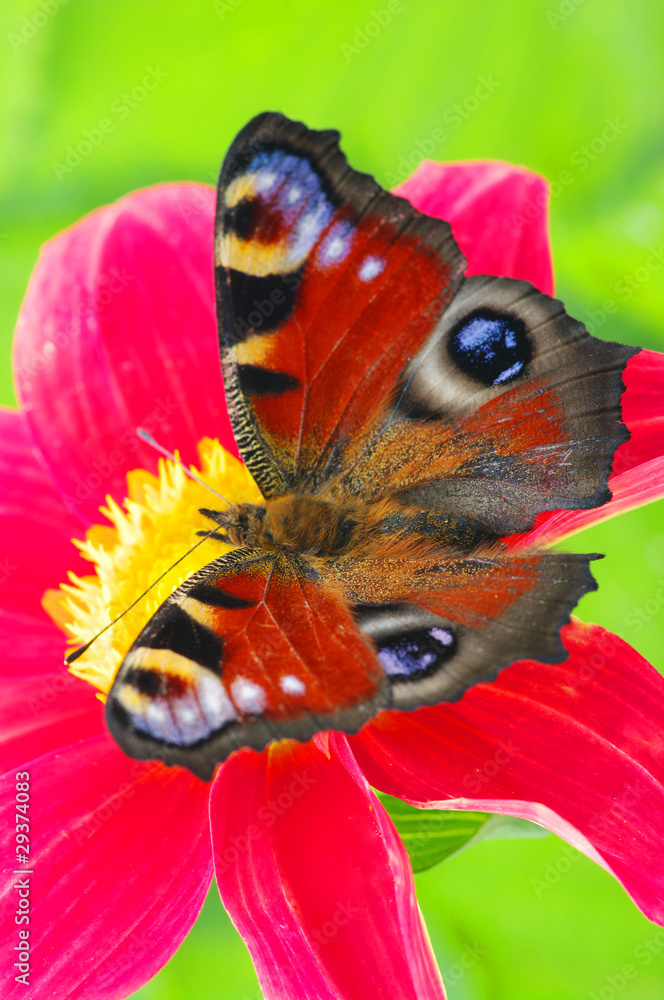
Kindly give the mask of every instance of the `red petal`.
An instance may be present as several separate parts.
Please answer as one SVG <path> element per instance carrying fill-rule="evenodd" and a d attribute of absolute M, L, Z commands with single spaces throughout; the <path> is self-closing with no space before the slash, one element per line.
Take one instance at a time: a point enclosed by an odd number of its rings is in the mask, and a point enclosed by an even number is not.
<path fill-rule="evenodd" d="M 21 766 L 24 761 L 34 759 L 61 747 L 104 732 L 103 709 L 91 686 L 63 669 L 34 677 L 3 679 L 0 706 L 0 773 Z"/>
<path fill-rule="evenodd" d="M 384 810 L 367 785 L 349 753 L 342 737 L 330 734 L 328 756 L 314 744 L 280 743 L 259 755 L 249 751 L 238 753 L 221 770 L 213 786 L 211 805 L 212 829 L 216 876 L 222 900 L 250 950 L 266 1000 L 355 1000 L 383 996 L 396 1000 L 443 998 L 444 994 L 416 902 L 411 868 L 405 850 Z"/>
<path fill-rule="evenodd" d="M 548 230 L 548 186 L 544 178 L 523 168 L 499 161 L 475 161 L 444 164 L 425 160 L 409 179 L 394 189 L 395 193 L 407 198 L 419 210 L 450 222 L 455 237 L 468 261 L 467 275 L 490 274 L 527 280 L 547 294 L 553 294 L 553 275 Z"/>
<path fill-rule="evenodd" d="M 68 568 L 80 573 L 89 572 L 89 564 L 83 561 L 69 539 L 75 534 L 80 535 L 80 522 L 68 513 L 51 479 L 37 460 L 36 451 L 23 417 L 17 411 L 0 408 L 0 529 L 2 540 L 0 564 L 0 611 L 10 616 L 27 617 L 35 621 L 40 630 L 47 628 L 53 636 L 61 635 L 41 607 L 41 600 L 46 587 L 56 587 L 65 580 Z M 32 640 L 29 630 L 24 638 L 29 645 Z"/>
<path fill-rule="evenodd" d="M 643 483 L 650 479 L 652 485 L 659 483 L 659 497 L 664 493 L 664 475 L 655 473 L 656 466 L 652 465 L 646 473 L 646 463 L 664 457 L 664 353 L 648 350 L 643 350 L 630 360 L 624 374 L 625 391 L 622 397 L 623 418 L 630 431 L 631 439 L 620 446 L 615 455 L 610 485 L 615 495 L 619 478 L 630 470 L 642 468 Z"/>
<path fill-rule="evenodd" d="M 373 786 L 418 804 L 501 812 L 535 820 L 570 841 L 613 873 L 649 918 L 664 924 L 664 845 L 661 832 L 664 825 L 664 679 L 628 645 L 600 627 L 577 622 L 562 631 L 570 656 L 565 663 L 553 666 L 522 661 L 501 672 L 494 682 L 473 687 L 459 703 L 421 709 L 411 714 L 388 712 L 380 716 L 349 741 L 357 759 Z"/>
<path fill-rule="evenodd" d="M 631 431 L 631 439 L 619 448 L 614 465 L 614 472 L 621 472 L 661 455 L 664 451 L 664 353 L 644 349 L 629 362 L 624 377 L 626 390 L 622 398 L 624 419 Z"/>
<path fill-rule="evenodd" d="M 3 889 L 5 912 L 15 913 L 19 899 L 13 868 L 27 867 L 32 871 L 30 904 L 31 992 L 15 981 L 13 965 L 19 928 L 13 925 L 1 958 L 6 1000 L 27 997 L 109 1000 L 124 998 L 144 984 L 176 950 L 197 916 L 211 881 L 212 869 L 207 817 L 208 787 L 182 770 L 167 771 L 162 765 L 132 761 L 124 756 L 104 735 L 26 763 L 22 769 L 30 773 L 30 866 L 15 865 L 15 770 L 0 781 L 0 826 L 5 873 Z"/>
<path fill-rule="evenodd" d="M 120 500 L 126 495 L 125 473 L 138 465 L 155 471 L 158 455 L 135 437 L 137 424 L 148 428 L 166 447 L 179 449 L 186 463 L 197 460 L 196 444 L 203 435 L 218 436 L 226 447 L 234 448 L 223 392 L 214 313 L 213 256 L 214 191 L 198 184 L 166 184 L 137 192 L 93 213 L 46 244 L 30 282 L 17 327 L 15 357 L 18 389 L 36 441 L 70 506 L 87 519 L 98 520 L 97 508 L 108 492 Z"/>

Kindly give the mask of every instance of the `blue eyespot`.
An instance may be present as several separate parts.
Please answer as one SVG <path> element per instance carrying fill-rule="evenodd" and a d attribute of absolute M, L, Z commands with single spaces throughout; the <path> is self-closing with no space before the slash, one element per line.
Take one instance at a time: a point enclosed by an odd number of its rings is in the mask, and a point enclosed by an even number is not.
<path fill-rule="evenodd" d="M 457 638 L 450 629 L 436 626 L 432 628 L 411 630 L 396 636 L 392 639 L 383 640 L 378 650 L 378 658 L 386 674 L 394 680 L 417 680 L 436 671 L 455 654 L 458 646 Z"/>
<path fill-rule="evenodd" d="M 463 318 L 451 331 L 449 341 L 449 352 L 452 359 L 465 374 L 486 386 L 497 386 L 506 384 L 523 374 L 533 355 L 532 346 L 524 322 L 516 316 L 500 313 L 487 309 L 480 309 Z"/>

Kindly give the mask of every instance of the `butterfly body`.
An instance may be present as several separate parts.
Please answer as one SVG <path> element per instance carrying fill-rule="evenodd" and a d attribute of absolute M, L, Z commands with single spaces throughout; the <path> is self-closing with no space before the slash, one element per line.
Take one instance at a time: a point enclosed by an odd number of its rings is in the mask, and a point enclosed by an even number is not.
<path fill-rule="evenodd" d="M 265 505 L 241 505 L 215 514 L 214 519 L 225 529 L 232 544 L 246 544 L 269 550 L 284 550 L 319 556 L 337 555 L 359 545 L 361 537 L 369 531 L 367 505 L 358 500 L 341 503 L 306 494 L 290 494 L 267 501 Z"/>
<path fill-rule="evenodd" d="M 578 598 L 595 587 L 588 556 L 514 549 L 508 536 L 529 530 L 542 511 L 596 507 L 610 500 L 608 479 L 615 450 L 629 436 L 621 419 L 622 372 L 635 349 L 596 340 L 555 301 L 523 281 L 485 276 L 463 279 L 465 263 L 447 223 L 423 215 L 347 165 L 335 132 L 316 132 L 276 114 L 265 114 L 251 122 L 234 141 L 222 168 L 218 192 L 215 259 L 221 361 L 228 407 L 240 452 L 263 495 L 263 503 L 202 511 L 220 527 L 216 537 L 236 547 L 184 582 L 156 613 L 128 651 L 109 693 L 105 714 L 112 734 L 129 755 L 181 764 L 207 780 L 230 752 L 287 737 L 306 739 L 326 728 L 352 732 L 386 708 L 407 709 L 452 699 L 520 658 L 557 663 L 566 657 L 559 634 Z"/>

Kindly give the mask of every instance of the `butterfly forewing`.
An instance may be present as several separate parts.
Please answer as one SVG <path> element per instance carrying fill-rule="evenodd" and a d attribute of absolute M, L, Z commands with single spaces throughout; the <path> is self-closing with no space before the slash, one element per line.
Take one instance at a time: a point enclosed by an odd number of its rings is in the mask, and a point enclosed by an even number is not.
<path fill-rule="evenodd" d="M 230 413 L 241 453 L 266 497 L 306 484 L 311 490 L 337 468 L 343 452 L 389 392 L 407 363 L 427 339 L 460 282 L 465 263 L 446 223 L 417 213 L 408 202 L 383 191 L 373 179 L 350 168 L 338 145 L 338 132 L 316 132 L 278 115 L 261 115 L 240 133 L 226 157 L 219 182 L 215 252 L 220 340 Z"/>
<path fill-rule="evenodd" d="M 321 729 L 332 728 L 353 732 L 387 703 L 387 686 L 372 644 L 357 631 L 347 605 L 300 560 L 257 550 L 238 549 L 207 565 L 178 588 L 150 620 L 126 655 L 107 699 L 106 718 L 112 734 L 129 755 L 142 759 L 155 757 L 183 765 L 208 780 L 218 762 L 243 745 L 260 749 L 272 740 L 287 736 L 306 739 Z"/>

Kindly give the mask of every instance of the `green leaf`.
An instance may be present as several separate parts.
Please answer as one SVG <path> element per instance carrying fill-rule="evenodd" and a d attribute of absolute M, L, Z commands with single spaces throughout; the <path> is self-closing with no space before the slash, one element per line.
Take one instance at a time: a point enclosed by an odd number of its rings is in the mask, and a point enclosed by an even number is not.
<path fill-rule="evenodd" d="M 540 837 L 548 835 L 548 831 L 531 822 L 515 818 L 464 810 L 449 810 L 421 809 L 383 793 L 377 793 L 394 824 L 407 850 L 415 873 L 426 871 L 472 844 L 485 840 Z"/>

